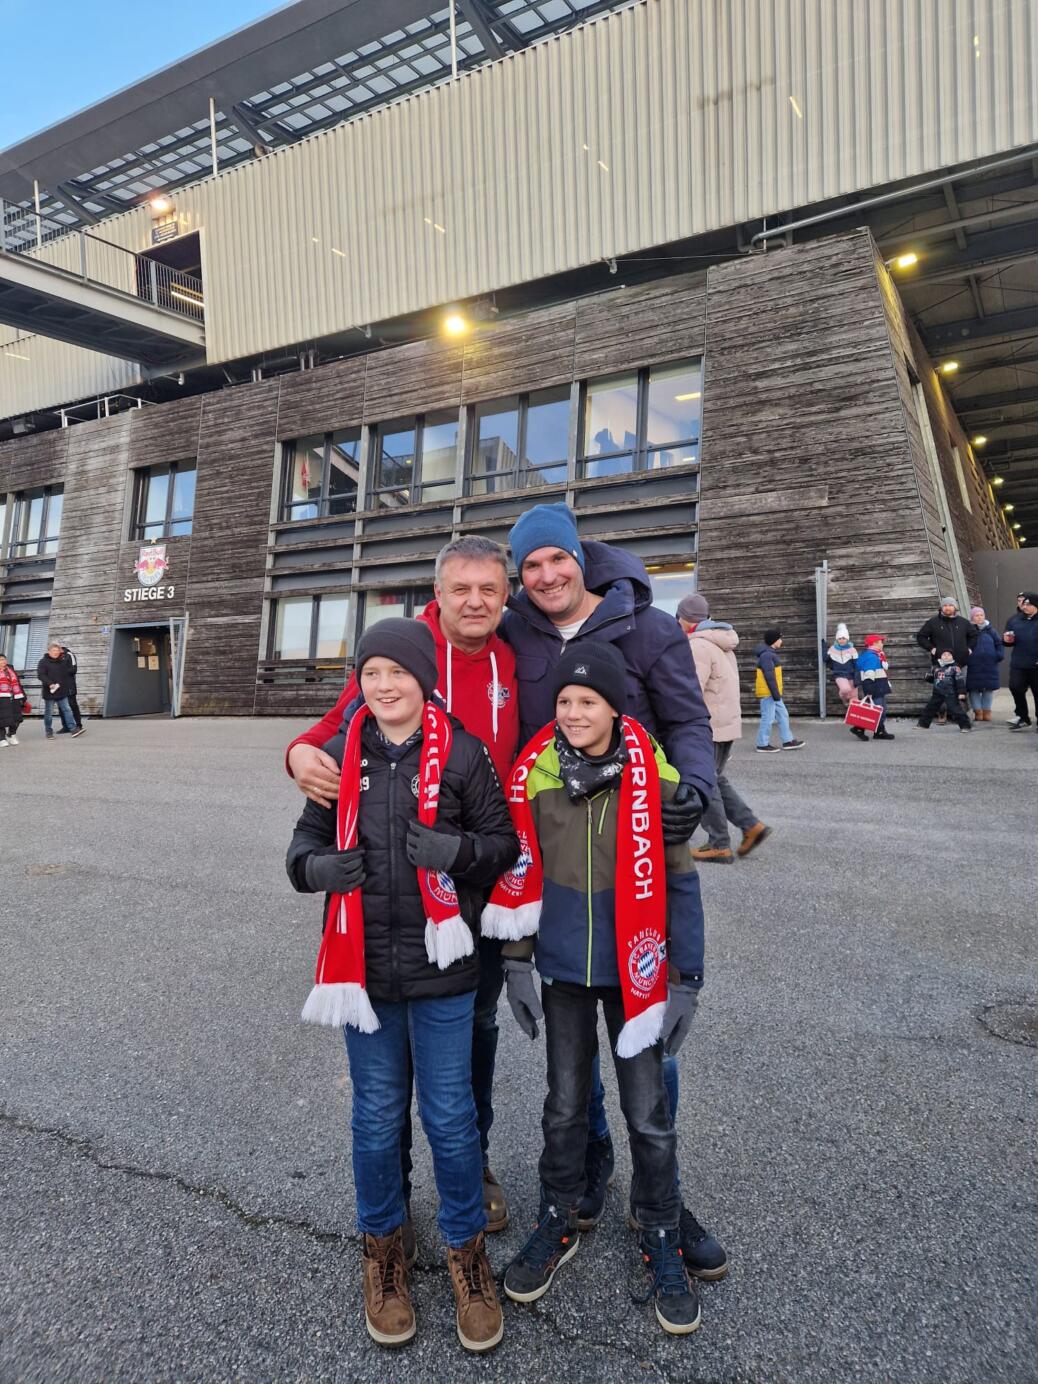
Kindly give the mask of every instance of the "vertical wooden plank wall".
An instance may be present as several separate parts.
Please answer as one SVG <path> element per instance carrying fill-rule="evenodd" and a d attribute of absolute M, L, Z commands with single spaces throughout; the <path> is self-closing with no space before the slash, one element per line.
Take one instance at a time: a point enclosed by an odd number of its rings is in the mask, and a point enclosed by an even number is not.
<path fill-rule="evenodd" d="M 830 636 L 837 621 L 847 620 L 856 639 L 875 629 L 888 635 L 899 696 L 912 701 L 926 664 L 912 637 L 937 598 L 937 581 L 921 517 L 917 472 L 906 431 L 906 415 L 892 363 L 888 322 L 876 275 L 871 239 L 865 231 L 777 251 L 709 271 L 700 512 L 699 587 L 708 597 L 715 617 L 736 624 L 744 674 L 752 670 L 752 650 L 766 626 L 782 626 L 788 703 L 796 713 L 817 710 L 814 567 L 827 558 L 830 570 Z M 752 679 L 744 676 L 744 694 L 752 707 Z"/>

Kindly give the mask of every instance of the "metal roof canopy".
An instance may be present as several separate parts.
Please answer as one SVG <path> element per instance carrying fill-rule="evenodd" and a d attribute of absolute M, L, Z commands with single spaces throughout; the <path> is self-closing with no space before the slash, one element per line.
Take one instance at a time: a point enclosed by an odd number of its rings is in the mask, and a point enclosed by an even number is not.
<path fill-rule="evenodd" d="M 212 173 L 208 101 L 216 104 L 219 169 L 225 169 L 447 78 L 451 74 L 449 8 L 435 0 L 299 0 L 191 54 L 0 153 L 0 200 L 31 206 L 35 182 L 46 191 L 40 206 L 47 219 L 69 227 L 91 222 Z M 630 5 L 634 0 L 458 0 L 456 22 L 458 70 L 465 70 L 537 39 L 564 30 L 597 13 Z"/>

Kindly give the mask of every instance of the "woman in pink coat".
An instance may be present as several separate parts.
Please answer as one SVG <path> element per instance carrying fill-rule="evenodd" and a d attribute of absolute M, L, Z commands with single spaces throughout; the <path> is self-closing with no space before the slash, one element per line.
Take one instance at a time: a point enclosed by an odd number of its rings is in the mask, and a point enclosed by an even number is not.
<path fill-rule="evenodd" d="M 710 716 L 718 785 L 701 820 L 708 837 L 707 846 L 692 849 L 693 857 L 700 862 L 733 863 L 734 859 L 728 827 L 729 821 L 744 833 L 736 854 L 744 857 L 769 835 L 771 829 L 763 824 L 736 791 L 724 772 L 735 742 L 742 734 L 739 677 L 734 651 L 740 640 L 731 625 L 709 619 L 709 604 L 701 593 L 683 598 L 677 609 L 677 618 L 689 639 L 698 677 Z"/>

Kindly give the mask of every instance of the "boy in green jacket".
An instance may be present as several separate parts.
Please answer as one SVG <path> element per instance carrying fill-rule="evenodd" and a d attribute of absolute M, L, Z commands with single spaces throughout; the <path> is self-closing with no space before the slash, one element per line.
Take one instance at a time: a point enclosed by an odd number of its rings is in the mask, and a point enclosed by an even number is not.
<path fill-rule="evenodd" d="M 686 845 L 663 848 L 659 803 L 674 796 L 680 778 L 641 724 L 621 712 L 626 702 L 624 658 L 612 644 L 570 643 L 554 673 L 556 719 L 528 743 L 510 776 L 507 795 L 522 853 L 519 862 L 499 881 L 483 914 L 483 934 L 503 938 L 508 999 L 519 1024 L 533 1038 L 542 1017 L 546 1028 L 548 1092 L 544 1107 L 538 1227 L 505 1272 L 505 1293 L 517 1302 L 532 1302 L 547 1293 L 555 1273 L 578 1249 L 577 1209 L 585 1190 L 585 1152 L 599 1004 L 604 1010 L 634 1165 L 632 1204 L 649 1281 L 643 1301 L 652 1301 L 660 1325 L 670 1334 L 690 1334 L 700 1323 L 700 1305 L 681 1253 L 675 1136 L 662 1073 L 663 1053 L 675 1053 L 689 1030 L 703 980 L 703 918 L 698 878 Z M 534 957 L 543 982 L 540 1000 L 533 982 Z"/>

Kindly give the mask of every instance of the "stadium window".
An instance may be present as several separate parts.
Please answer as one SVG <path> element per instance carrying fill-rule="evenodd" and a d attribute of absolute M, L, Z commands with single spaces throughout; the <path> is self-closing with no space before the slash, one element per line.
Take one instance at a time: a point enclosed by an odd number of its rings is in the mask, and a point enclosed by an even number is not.
<path fill-rule="evenodd" d="M 269 658 L 279 661 L 316 661 L 326 659 L 340 661 L 346 658 L 346 635 L 349 605 L 349 596 L 332 594 L 315 596 L 277 598 L 270 626 Z"/>
<path fill-rule="evenodd" d="M 131 537 L 150 542 L 169 537 L 191 534 L 195 493 L 196 466 L 194 460 L 189 460 L 135 471 L 135 491 Z"/>
<path fill-rule="evenodd" d="M 29 620 L 23 622 L 0 625 L 0 652 L 6 656 L 9 663 L 17 672 L 25 671 L 27 665 L 30 628 Z"/>
<path fill-rule="evenodd" d="M 281 518 L 286 521 L 314 519 L 352 513 L 356 510 L 360 459 L 360 428 L 352 428 L 297 439 L 284 444 L 283 479 Z"/>
<path fill-rule="evenodd" d="M 495 494 L 522 488 L 535 488 L 565 482 L 569 437 L 570 391 L 568 385 L 558 388 L 513 396 L 474 405 L 471 416 L 472 444 L 468 460 L 467 493 L 474 496 Z"/>
<path fill-rule="evenodd" d="M 420 614 L 428 603 L 434 599 L 434 590 L 430 587 L 371 590 L 364 592 L 361 628 L 362 632 L 378 621 L 389 618 L 412 618 Z"/>
<path fill-rule="evenodd" d="M 370 503 L 372 508 L 397 508 L 432 500 L 452 498 L 456 492 L 456 467 L 459 420 L 458 411 L 443 411 L 381 423 L 375 431 Z"/>
<path fill-rule="evenodd" d="M 579 475 L 587 479 L 698 463 L 702 399 L 702 361 L 691 361 L 658 366 L 589 381 L 582 387 L 582 418 Z"/>
<path fill-rule="evenodd" d="M 17 493 L 14 499 L 8 555 L 11 559 L 56 554 L 58 548 L 63 506 L 63 486 L 50 486 L 39 489 Z"/>
<path fill-rule="evenodd" d="M 653 601 L 653 605 L 671 615 L 676 615 L 677 606 L 684 597 L 696 591 L 695 562 L 689 562 L 656 565 L 646 564 L 646 570 L 650 579 Z"/>

